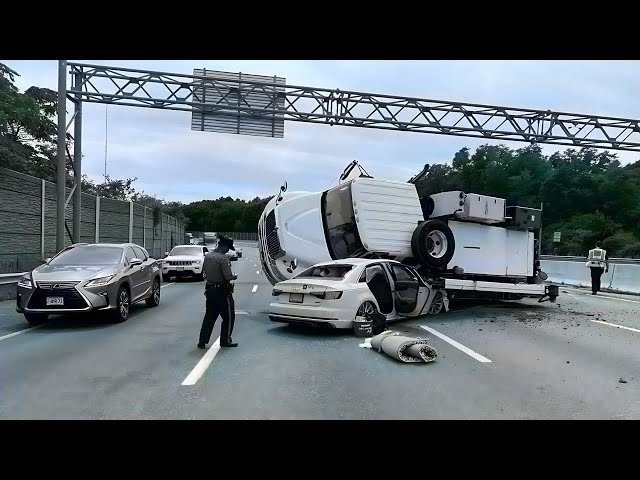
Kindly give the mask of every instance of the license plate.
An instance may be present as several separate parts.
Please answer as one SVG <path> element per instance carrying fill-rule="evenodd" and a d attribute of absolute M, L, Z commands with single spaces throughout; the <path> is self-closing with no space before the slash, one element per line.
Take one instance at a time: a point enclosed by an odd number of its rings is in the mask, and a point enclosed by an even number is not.
<path fill-rule="evenodd" d="M 303 297 L 304 295 L 300 293 L 290 293 L 290 298 L 289 296 L 290 302 L 291 303 L 302 303 L 303 301 Z"/>
<path fill-rule="evenodd" d="M 179 271 L 184 271 L 184 267 L 176 267 L 176 270 Z"/>
<path fill-rule="evenodd" d="M 47 297 L 46 300 L 46 305 L 49 306 L 56 306 L 60 305 L 60 306 L 64 305 L 64 301 L 63 297 Z"/>

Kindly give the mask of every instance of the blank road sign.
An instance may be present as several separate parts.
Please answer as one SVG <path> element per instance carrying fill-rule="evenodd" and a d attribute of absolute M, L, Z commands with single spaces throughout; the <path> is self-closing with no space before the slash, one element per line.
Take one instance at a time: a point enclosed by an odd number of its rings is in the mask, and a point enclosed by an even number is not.
<path fill-rule="evenodd" d="M 202 79 L 194 79 L 193 89 L 194 95 L 193 100 L 196 105 L 203 102 L 204 106 L 194 105 L 192 111 L 191 130 L 279 138 L 284 138 L 284 114 L 271 111 L 276 110 L 283 112 L 285 108 L 285 91 L 286 79 L 282 77 L 215 71 L 204 69 L 194 69 L 194 76 L 207 77 Z"/>

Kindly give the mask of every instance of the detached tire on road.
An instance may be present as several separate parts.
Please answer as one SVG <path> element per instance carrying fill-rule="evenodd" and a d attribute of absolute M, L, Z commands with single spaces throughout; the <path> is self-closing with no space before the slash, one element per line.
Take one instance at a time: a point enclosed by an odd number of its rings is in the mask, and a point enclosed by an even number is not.
<path fill-rule="evenodd" d="M 36 313 L 30 312 L 32 313 L 24 313 L 25 320 L 29 323 L 32 324 L 39 324 L 45 322 L 48 318 L 48 314 L 44 313 Z"/>
<path fill-rule="evenodd" d="M 160 280 L 157 278 L 153 280 L 152 293 L 150 297 L 145 300 L 146 306 L 152 308 L 158 306 L 160 302 Z"/>
<path fill-rule="evenodd" d="M 129 291 L 126 286 L 122 285 L 118 291 L 116 305 L 116 309 L 111 312 L 111 319 L 113 323 L 120 323 L 126 321 L 128 317 L 131 304 L 131 301 Z"/>
<path fill-rule="evenodd" d="M 427 267 L 435 269 L 445 269 L 453 257 L 455 250 L 455 241 L 453 233 L 447 224 L 443 221 L 435 219 L 423 222 L 415 229 L 412 238 L 411 245 L 413 254 L 421 264 Z"/>

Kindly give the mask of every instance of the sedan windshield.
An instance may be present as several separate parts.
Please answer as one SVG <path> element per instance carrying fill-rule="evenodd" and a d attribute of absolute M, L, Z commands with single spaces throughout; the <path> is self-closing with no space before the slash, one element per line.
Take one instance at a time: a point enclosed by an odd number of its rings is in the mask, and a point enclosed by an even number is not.
<path fill-rule="evenodd" d="M 50 261 L 49 265 L 57 265 L 61 266 L 66 265 L 72 266 L 115 265 L 121 261 L 123 251 L 122 247 L 105 246 L 97 245 L 87 245 L 85 246 L 78 246 L 62 253 Z"/>
<path fill-rule="evenodd" d="M 193 246 L 179 246 L 173 248 L 170 253 L 171 256 L 183 255 L 192 256 L 198 256 L 203 254 L 201 247 Z"/>

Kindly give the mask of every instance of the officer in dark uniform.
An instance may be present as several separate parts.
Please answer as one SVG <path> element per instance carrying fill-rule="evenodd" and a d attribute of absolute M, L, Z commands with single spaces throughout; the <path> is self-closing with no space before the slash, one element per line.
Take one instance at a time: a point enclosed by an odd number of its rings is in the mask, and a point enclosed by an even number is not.
<path fill-rule="evenodd" d="M 231 337 L 235 319 L 235 308 L 233 296 L 233 285 L 231 281 L 237 279 L 237 275 L 232 274 L 230 259 L 225 254 L 230 250 L 235 250 L 232 239 L 221 235 L 217 247 L 205 256 L 203 267 L 206 277 L 205 295 L 206 299 L 206 311 L 200 332 L 198 348 L 203 349 L 209 341 L 218 316 L 222 316 L 220 343 L 221 347 L 237 347 L 238 343 L 233 343 Z"/>

